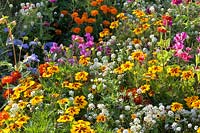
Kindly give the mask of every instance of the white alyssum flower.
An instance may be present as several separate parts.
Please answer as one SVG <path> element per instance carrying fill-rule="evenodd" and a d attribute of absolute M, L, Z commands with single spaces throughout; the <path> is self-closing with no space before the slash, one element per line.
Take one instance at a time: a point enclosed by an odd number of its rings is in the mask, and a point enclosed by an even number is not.
<path fill-rule="evenodd" d="M 92 93 L 89 93 L 88 96 L 88 100 L 93 100 L 94 96 Z"/>
<path fill-rule="evenodd" d="M 198 130 L 198 126 L 194 126 L 194 130 Z"/>
<path fill-rule="evenodd" d="M 127 105 L 123 108 L 127 111 L 129 111 L 130 110 L 130 106 L 128 105 Z"/>
<path fill-rule="evenodd" d="M 101 109 L 99 110 L 105 109 L 105 105 L 103 104 L 97 104 L 97 108 Z"/>
<path fill-rule="evenodd" d="M 120 114 L 119 118 L 122 119 L 126 118 L 125 117 L 125 115 L 124 114 Z"/>
<path fill-rule="evenodd" d="M 192 128 L 192 124 L 190 122 L 188 125 L 188 128 Z"/>
<path fill-rule="evenodd" d="M 92 110 L 95 109 L 95 105 L 93 103 L 89 103 L 88 108 L 88 109 Z"/>
<path fill-rule="evenodd" d="M 128 129 L 124 129 L 123 132 L 124 133 L 129 133 Z"/>
<path fill-rule="evenodd" d="M 72 90 L 70 90 L 69 93 L 70 96 L 74 96 L 74 91 Z"/>
<path fill-rule="evenodd" d="M 181 127 L 178 127 L 177 126 L 176 131 L 181 131 Z"/>

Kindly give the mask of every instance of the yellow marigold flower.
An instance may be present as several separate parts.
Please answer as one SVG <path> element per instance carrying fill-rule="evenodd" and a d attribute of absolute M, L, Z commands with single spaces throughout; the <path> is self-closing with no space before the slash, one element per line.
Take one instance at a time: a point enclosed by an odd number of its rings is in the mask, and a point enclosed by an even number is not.
<path fill-rule="evenodd" d="M 73 124 L 76 125 L 82 124 L 88 126 L 92 125 L 91 124 L 89 121 L 79 120 L 78 121 L 74 121 Z"/>
<path fill-rule="evenodd" d="M 88 73 L 84 71 L 82 71 L 75 74 L 75 80 L 80 81 L 80 80 L 85 81 L 86 81 L 88 77 Z"/>
<path fill-rule="evenodd" d="M 117 28 L 119 25 L 119 21 L 115 21 L 111 23 L 110 26 L 111 29 Z"/>
<path fill-rule="evenodd" d="M 22 109 L 23 109 L 27 106 L 28 102 L 26 102 L 20 101 L 18 104 L 19 108 Z"/>
<path fill-rule="evenodd" d="M 31 90 L 26 90 L 24 93 L 24 97 L 27 98 L 31 97 Z"/>
<path fill-rule="evenodd" d="M 20 93 L 18 92 L 14 92 L 11 96 L 12 101 L 13 100 L 16 100 L 20 98 Z"/>
<path fill-rule="evenodd" d="M 140 39 L 134 38 L 132 41 L 133 44 L 141 44 L 142 42 Z"/>
<path fill-rule="evenodd" d="M 25 86 L 20 86 L 15 88 L 14 87 L 14 91 L 20 93 L 26 90 L 28 88 Z"/>
<path fill-rule="evenodd" d="M 193 108 L 195 108 L 200 109 L 200 100 L 196 100 L 198 101 L 194 101 L 191 106 Z"/>
<path fill-rule="evenodd" d="M 96 122 L 106 122 L 106 116 L 103 114 L 99 114 L 96 118 Z"/>
<path fill-rule="evenodd" d="M 160 66 L 156 66 L 154 65 L 148 68 L 148 72 L 152 73 L 161 72 L 163 71 L 163 68 Z"/>
<path fill-rule="evenodd" d="M 47 78 L 51 77 L 53 74 L 54 73 L 44 72 L 42 75 L 42 77 Z"/>
<path fill-rule="evenodd" d="M 83 84 L 82 84 L 78 82 L 74 82 L 73 84 L 72 82 L 71 89 L 77 90 L 80 89 Z"/>
<path fill-rule="evenodd" d="M 110 35 L 110 32 L 108 28 L 104 28 L 102 32 L 99 33 L 99 36 L 102 38 L 106 36 Z"/>
<path fill-rule="evenodd" d="M 28 89 L 34 85 L 35 83 L 36 85 L 36 82 L 31 80 L 32 81 L 29 81 L 25 82 L 25 87 Z"/>
<path fill-rule="evenodd" d="M 136 60 L 139 61 L 143 61 L 145 59 L 146 55 L 147 54 L 145 54 L 141 51 L 133 51 L 135 52 L 131 53 L 131 57 Z"/>
<path fill-rule="evenodd" d="M 17 128 L 21 128 L 22 126 L 23 125 L 19 125 L 15 123 L 12 123 L 8 125 L 8 127 L 11 131 L 15 131 Z"/>
<path fill-rule="evenodd" d="M 175 66 L 177 67 L 170 67 L 167 69 L 167 73 L 171 76 L 176 76 L 177 78 L 180 74 L 181 73 L 180 66 Z"/>
<path fill-rule="evenodd" d="M 185 100 L 188 107 L 191 108 L 193 107 L 191 106 L 194 101 L 195 103 L 196 99 L 197 101 L 199 97 L 197 96 L 190 96 L 192 97 L 188 97 L 183 100 Z"/>
<path fill-rule="evenodd" d="M 177 102 L 173 102 L 171 105 L 171 110 L 175 112 L 180 110 L 183 109 L 183 105 L 182 104 Z"/>
<path fill-rule="evenodd" d="M 124 20 L 127 19 L 127 18 L 124 13 L 119 13 L 116 17 L 116 18 Z"/>
<path fill-rule="evenodd" d="M 80 108 L 75 106 L 67 108 L 65 113 L 70 115 L 73 116 L 79 114 L 80 110 Z"/>
<path fill-rule="evenodd" d="M 125 63 L 121 65 L 121 69 L 122 67 L 123 71 L 126 71 L 131 70 L 134 65 L 135 64 L 129 61 L 126 61 Z"/>
<path fill-rule="evenodd" d="M 149 21 L 149 18 L 145 17 L 144 18 L 140 18 L 140 21 L 144 23 Z"/>
<path fill-rule="evenodd" d="M 63 98 L 59 100 L 56 102 L 60 104 L 64 104 L 70 101 L 69 100 L 68 98 L 67 98 Z"/>
<path fill-rule="evenodd" d="M 84 108 L 87 104 L 88 103 L 85 99 L 85 96 L 76 96 L 73 103 L 75 103 L 73 104 L 80 108 Z"/>
<path fill-rule="evenodd" d="M 117 74 L 122 74 L 124 71 L 122 67 L 121 66 L 119 67 L 114 69 L 114 73 Z"/>
<path fill-rule="evenodd" d="M 182 78 L 184 80 L 188 80 L 194 77 L 194 73 L 190 70 L 188 71 L 182 71 L 181 79 Z"/>
<path fill-rule="evenodd" d="M 132 14 L 136 15 L 139 19 L 140 18 L 146 15 L 145 14 L 143 11 L 139 10 L 133 10 Z"/>
<path fill-rule="evenodd" d="M 44 97 L 45 96 L 36 96 L 30 100 L 30 103 L 33 105 L 35 105 L 42 102 Z"/>
<path fill-rule="evenodd" d="M 150 90 L 150 85 L 144 84 L 146 85 L 141 86 L 140 88 L 142 91 L 142 93 L 145 93 Z"/>
<path fill-rule="evenodd" d="M 90 58 L 89 57 L 85 57 L 83 54 L 81 57 L 80 55 L 79 64 L 80 64 L 84 66 L 87 66 L 90 60 Z"/>
<path fill-rule="evenodd" d="M 47 72 L 50 73 L 55 73 L 59 72 L 59 67 L 57 66 L 49 66 L 51 67 L 47 67 Z"/>
<path fill-rule="evenodd" d="M 143 29 L 141 28 L 135 28 L 133 31 L 134 34 L 138 35 L 143 33 Z"/>
<path fill-rule="evenodd" d="M 15 123 L 18 125 L 22 125 L 26 123 L 27 123 L 27 121 L 31 118 L 28 116 L 23 116 L 19 118 Z"/>
<path fill-rule="evenodd" d="M 163 26 L 163 21 L 161 20 L 159 20 L 155 22 L 154 25 L 161 26 Z"/>
<path fill-rule="evenodd" d="M 70 133 L 94 133 L 94 130 L 90 128 L 91 127 L 83 124 L 78 124 L 76 125 L 72 125 L 72 127 L 70 131 L 72 132 Z"/>
<path fill-rule="evenodd" d="M 73 116 L 67 115 L 61 115 L 57 120 L 57 122 L 64 123 L 65 122 L 69 122 L 73 120 L 75 118 Z"/>
<path fill-rule="evenodd" d="M 150 24 L 146 23 L 142 25 L 142 29 L 145 31 L 146 30 L 150 27 Z"/>

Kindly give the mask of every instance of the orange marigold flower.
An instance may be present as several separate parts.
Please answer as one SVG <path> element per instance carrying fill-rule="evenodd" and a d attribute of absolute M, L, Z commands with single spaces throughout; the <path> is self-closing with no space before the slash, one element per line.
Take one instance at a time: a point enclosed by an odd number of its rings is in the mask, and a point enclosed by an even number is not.
<path fill-rule="evenodd" d="M 76 33 L 76 34 L 80 33 L 81 29 L 78 27 L 76 27 L 72 29 L 72 32 Z"/>
<path fill-rule="evenodd" d="M 106 116 L 104 114 L 100 114 L 96 117 L 96 121 L 99 122 L 106 122 Z"/>
<path fill-rule="evenodd" d="M 106 5 L 102 5 L 101 7 L 100 5 L 100 10 L 105 14 L 107 14 L 109 10 L 108 6 Z"/>
<path fill-rule="evenodd" d="M 63 32 L 59 29 L 56 29 L 55 32 L 56 35 L 61 35 L 62 33 Z"/>
<path fill-rule="evenodd" d="M 7 120 L 10 116 L 8 112 L 4 111 L 0 112 L 0 121 L 5 120 Z"/>
<path fill-rule="evenodd" d="M 110 24 L 111 23 L 107 20 L 105 20 L 102 22 L 105 27 L 108 27 Z"/>
<path fill-rule="evenodd" d="M 13 83 L 13 77 L 11 76 L 6 76 L 2 78 L 1 81 L 2 85 L 9 84 Z"/>
<path fill-rule="evenodd" d="M 14 91 L 11 89 L 6 89 L 3 94 L 3 98 L 7 99 L 10 95 L 12 95 Z"/>
<path fill-rule="evenodd" d="M 118 12 L 118 11 L 115 7 L 111 7 L 110 10 L 109 10 L 112 15 L 116 15 Z"/>
<path fill-rule="evenodd" d="M 88 16 L 88 15 L 85 11 L 82 15 L 81 19 L 83 22 L 87 22 Z"/>
<path fill-rule="evenodd" d="M 79 16 L 80 15 L 76 12 L 73 12 L 71 15 L 71 16 L 73 19 Z"/>
<path fill-rule="evenodd" d="M 74 20 L 78 25 L 82 24 L 83 22 L 83 20 L 79 17 L 75 17 Z"/>
<path fill-rule="evenodd" d="M 95 16 L 99 14 L 98 10 L 93 10 L 90 12 L 91 16 Z"/>
<path fill-rule="evenodd" d="M 88 18 L 86 22 L 89 23 L 95 23 L 96 21 L 96 19 L 94 18 Z"/>
<path fill-rule="evenodd" d="M 91 26 L 86 26 L 85 28 L 85 32 L 88 33 L 92 33 L 93 31 L 93 27 Z"/>
<path fill-rule="evenodd" d="M 19 80 L 17 79 L 21 78 L 21 73 L 18 71 L 13 71 L 12 73 L 11 71 L 11 76 L 12 76 L 14 81 Z"/>
<path fill-rule="evenodd" d="M 182 71 L 181 79 L 182 78 L 184 80 L 188 80 L 194 77 L 194 73 L 190 70 L 188 71 Z"/>
<path fill-rule="evenodd" d="M 69 13 L 68 12 L 67 10 L 61 10 L 63 11 L 59 12 L 65 16 Z"/>
<path fill-rule="evenodd" d="M 97 6 L 98 3 L 95 1 L 93 1 L 89 4 L 92 6 Z"/>

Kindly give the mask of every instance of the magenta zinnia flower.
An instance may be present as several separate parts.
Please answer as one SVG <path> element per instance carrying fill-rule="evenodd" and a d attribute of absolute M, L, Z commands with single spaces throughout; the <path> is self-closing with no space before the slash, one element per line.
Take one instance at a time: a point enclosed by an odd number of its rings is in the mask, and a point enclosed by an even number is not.
<path fill-rule="evenodd" d="M 178 5 L 182 3 L 182 0 L 172 0 L 172 2 L 171 3 L 175 5 Z"/>

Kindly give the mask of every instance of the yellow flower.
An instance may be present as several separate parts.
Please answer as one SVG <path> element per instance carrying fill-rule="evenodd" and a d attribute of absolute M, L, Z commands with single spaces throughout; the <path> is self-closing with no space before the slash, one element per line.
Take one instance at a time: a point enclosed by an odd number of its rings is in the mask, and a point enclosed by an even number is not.
<path fill-rule="evenodd" d="M 180 66 L 178 66 L 174 67 L 170 68 L 170 66 L 167 70 L 167 73 L 171 76 L 176 76 L 177 78 L 180 74 L 181 73 Z"/>
<path fill-rule="evenodd" d="M 144 18 L 140 18 L 140 21 L 144 23 L 147 22 L 148 22 L 149 18 L 145 17 Z"/>
<path fill-rule="evenodd" d="M 181 79 L 182 78 L 184 80 L 188 80 L 194 77 L 194 73 L 190 70 L 188 71 L 182 71 Z"/>
<path fill-rule="evenodd" d="M 91 125 L 89 121 L 79 120 L 78 121 L 74 121 L 73 124 L 75 125 L 82 124 L 88 126 L 90 126 Z"/>
<path fill-rule="evenodd" d="M 70 131 L 72 132 L 70 133 L 95 133 L 95 132 L 92 128 L 91 130 L 90 123 L 91 122 L 80 120 L 76 121 L 74 121 L 72 127 Z"/>
<path fill-rule="evenodd" d="M 133 51 L 135 52 L 131 53 L 131 57 L 136 60 L 139 61 L 143 61 L 145 59 L 146 55 L 147 54 L 145 54 L 141 51 Z"/>
<path fill-rule="evenodd" d="M 133 44 L 141 44 L 142 42 L 142 41 L 136 38 L 135 37 L 132 41 Z"/>
<path fill-rule="evenodd" d="M 35 83 L 36 85 L 36 82 L 31 80 L 32 81 L 29 81 L 25 82 L 25 87 L 28 89 L 34 85 Z"/>
<path fill-rule="evenodd" d="M 145 93 L 150 90 L 150 85 L 144 84 L 146 85 L 141 86 L 140 88 L 142 91 L 142 93 Z"/>
<path fill-rule="evenodd" d="M 80 64 L 84 66 L 88 65 L 88 64 L 90 60 L 90 58 L 89 57 L 85 57 L 83 54 L 81 57 L 80 55 L 79 64 Z"/>
<path fill-rule="evenodd" d="M 121 65 L 121 68 L 124 70 L 122 71 L 126 71 L 131 70 L 134 65 L 132 62 L 128 61 L 125 62 L 125 63 Z"/>
<path fill-rule="evenodd" d="M 152 60 L 148 61 L 148 64 L 153 64 L 153 65 L 157 63 L 158 61 L 154 59 L 155 60 Z"/>
<path fill-rule="evenodd" d="M 200 109 L 200 100 L 196 100 L 198 101 L 194 101 L 191 106 L 191 107 L 195 108 Z"/>
<path fill-rule="evenodd" d="M 110 26 L 111 29 L 117 28 L 119 25 L 119 21 L 115 21 L 111 23 Z"/>
<path fill-rule="evenodd" d="M 197 133 L 200 133 L 200 126 L 197 130 Z"/>
<path fill-rule="evenodd" d="M 42 75 L 42 77 L 47 78 L 51 77 L 53 74 L 53 73 L 48 72 L 44 72 Z"/>
<path fill-rule="evenodd" d="M 71 89 L 77 90 L 80 89 L 83 84 L 82 84 L 78 82 L 75 82 L 71 84 Z"/>
<path fill-rule="evenodd" d="M 163 68 L 160 66 L 156 66 L 154 65 L 148 68 L 148 72 L 152 73 L 161 72 L 163 71 Z"/>
<path fill-rule="evenodd" d="M 124 71 L 122 67 L 121 66 L 119 67 L 114 69 L 114 73 L 117 74 L 122 74 Z"/>
<path fill-rule="evenodd" d="M 145 14 L 143 11 L 139 10 L 133 10 L 132 14 L 136 15 L 139 19 L 140 18 L 146 15 Z"/>
<path fill-rule="evenodd" d="M 188 107 L 191 108 L 193 107 L 191 106 L 194 101 L 195 103 L 196 99 L 197 101 L 199 97 L 197 96 L 190 96 L 192 97 L 188 97 L 183 100 L 185 100 Z"/>
<path fill-rule="evenodd" d="M 96 118 L 96 122 L 106 122 L 106 116 L 103 114 L 99 114 Z"/>
<path fill-rule="evenodd" d="M 173 102 L 171 105 L 171 110 L 175 112 L 180 110 L 183 109 L 183 105 L 182 104 L 177 102 Z"/>
<path fill-rule="evenodd" d="M 147 72 L 149 73 L 144 73 L 143 76 L 145 77 L 142 79 L 148 81 L 156 79 L 156 77 L 157 77 L 155 73 L 151 73 Z"/>
<path fill-rule="evenodd" d="M 20 86 L 13 89 L 15 90 L 15 91 L 20 93 L 26 90 L 28 88 L 25 86 Z"/>
<path fill-rule="evenodd" d="M 31 118 L 27 116 L 23 116 L 19 118 L 15 123 L 18 125 L 22 125 L 26 123 L 27 123 L 27 121 Z"/>
<path fill-rule="evenodd" d="M 26 90 L 24 93 L 24 97 L 27 98 L 31 97 L 31 90 Z"/>
<path fill-rule="evenodd" d="M 20 98 L 20 93 L 18 92 L 14 92 L 11 96 L 12 101 L 13 100 L 16 100 Z"/>
<path fill-rule="evenodd" d="M 74 107 L 71 107 L 67 108 L 65 113 L 70 115 L 73 116 L 79 114 L 80 110 L 80 108 L 78 107 L 72 106 Z"/>
<path fill-rule="evenodd" d="M 88 103 L 85 99 L 85 96 L 76 96 L 73 103 L 74 103 L 74 105 L 78 106 L 80 108 L 84 108 L 87 104 Z"/>
<path fill-rule="evenodd" d="M 127 19 L 127 18 L 124 13 L 119 13 L 116 17 L 116 18 L 124 20 Z"/>
<path fill-rule="evenodd" d="M 80 81 L 80 80 L 85 81 L 86 81 L 88 77 L 88 73 L 84 71 L 82 71 L 75 74 L 75 80 Z"/>
<path fill-rule="evenodd" d="M 75 118 L 73 116 L 67 115 L 61 115 L 57 120 L 57 122 L 69 122 L 73 120 Z"/>
<path fill-rule="evenodd" d="M 44 97 L 45 96 L 36 96 L 30 100 L 30 103 L 33 105 L 35 105 L 42 102 Z"/>
<path fill-rule="evenodd" d="M 66 104 L 64 103 L 69 102 L 69 99 L 68 98 L 64 98 L 57 101 L 57 103 L 61 104 Z"/>
<path fill-rule="evenodd" d="M 55 73 L 59 72 L 59 70 L 58 66 L 51 66 L 47 68 L 47 72 L 50 73 Z"/>
<path fill-rule="evenodd" d="M 18 103 L 18 105 L 20 109 L 24 109 L 28 103 L 29 102 L 25 102 L 21 101 Z"/>
<path fill-rule="evenodd" d="M 135 28 L 133 31 L 134 34 L 138 35 L 143 33 L 143 29 L 141 28 Z"/>
<path fill-rule="evenodd" d="M 145 31 L 146 30 L 150 27 L 150 24 L 146 23 L 142 25 L 142 29 Z"/>

